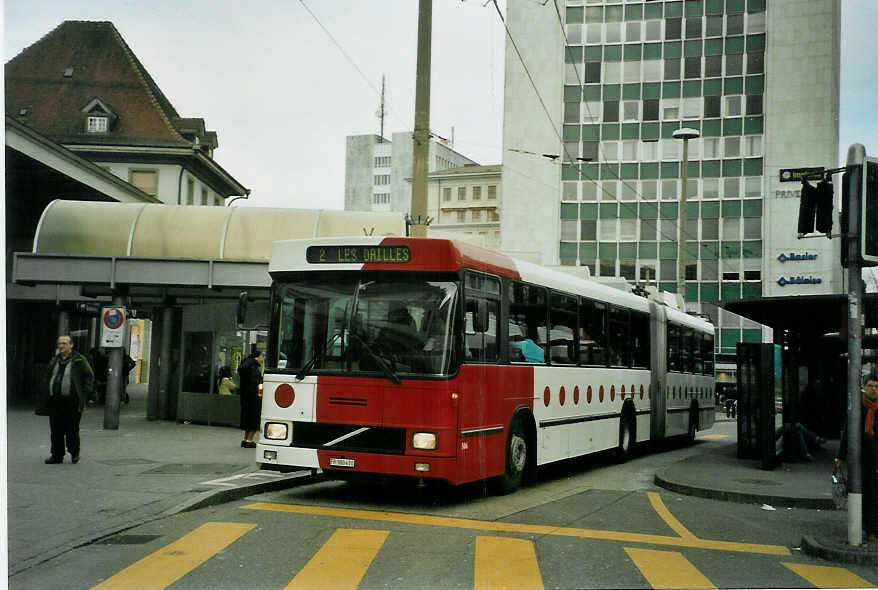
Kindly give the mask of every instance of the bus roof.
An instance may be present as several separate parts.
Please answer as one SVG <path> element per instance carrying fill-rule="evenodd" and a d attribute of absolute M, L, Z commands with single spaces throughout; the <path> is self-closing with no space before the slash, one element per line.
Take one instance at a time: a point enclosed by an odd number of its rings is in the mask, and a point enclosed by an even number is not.
<path fill-rule="evenodd" d="M 645 312 L 649 311 L 649 302 L 646 298 L 599 283 L 535 264 L 510 257 L 502 253 L 465 242 L 446 239 L 386 236 L 353 236 L 349 237 L 317 238 L 277 241 L 272 246 L 269 271 L 272 275 L 289 272 L 390 270 L 397 271 L 453 272 L 465 268 L 548 287 L 557 290 L 612 303 Z M 710 322 L 666 307 L 673 320 L 706 330 Z"/>

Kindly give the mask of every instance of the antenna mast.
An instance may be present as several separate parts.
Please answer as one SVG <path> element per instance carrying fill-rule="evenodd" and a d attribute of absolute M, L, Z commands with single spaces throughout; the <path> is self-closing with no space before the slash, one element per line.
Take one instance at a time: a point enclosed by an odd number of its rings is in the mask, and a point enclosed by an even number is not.
<path fill-rule="evenodd" d="M 380 119 L 380 135 L 379 143 L 383 143 L 384 121 L 386 113 L 385 104 L 385 77 L 386 76 L 382 75 L 381 91 L 379 108 L 376 112 L 376 116 Z"/>

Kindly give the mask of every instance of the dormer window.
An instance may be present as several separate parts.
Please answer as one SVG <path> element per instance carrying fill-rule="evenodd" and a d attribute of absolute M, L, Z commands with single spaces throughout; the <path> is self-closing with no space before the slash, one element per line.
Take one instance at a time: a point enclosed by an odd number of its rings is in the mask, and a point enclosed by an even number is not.
<path fill-rule="evenodd" d="M 91 115 L 87 117 L 87 122 L 86 131 L 89 133 L 106 133 L 108 130 L 108 116 L 93 116 Z"/>
<path fill-rule="evenodd" d="M 82 120 L 84 132 L 88 134 L 106 134 L 110 133 L 117 121 L 118 117 L 108 104 L 104 103 L 100 98 L 94 97 L 81 111 Z"/>

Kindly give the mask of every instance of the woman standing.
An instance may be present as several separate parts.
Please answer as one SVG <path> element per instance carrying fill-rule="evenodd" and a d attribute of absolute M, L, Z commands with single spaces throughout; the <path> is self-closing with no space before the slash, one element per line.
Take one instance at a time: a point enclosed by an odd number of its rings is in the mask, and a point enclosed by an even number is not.
<path fill-rule="evenodd" d="M 261 410 L 261 398 L 259 392 L 259 385 L 262 381 L 262 365 L 264 361 L 264 352 L 255 351 L 244 360 L 238 369 L 240 380 L 239 390 L 240 396 L 240 426 L 244 433 L 244 438 L 241 443 L 241 447 L 250 448 L 255 448 L 256 444 L 253 439 L 260 426 Z"/>

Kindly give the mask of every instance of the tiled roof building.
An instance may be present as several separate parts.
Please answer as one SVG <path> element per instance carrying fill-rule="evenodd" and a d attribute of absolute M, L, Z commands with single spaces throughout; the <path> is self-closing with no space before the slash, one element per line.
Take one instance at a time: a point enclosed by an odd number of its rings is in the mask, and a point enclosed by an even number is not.
<path fill-rule="evenodd" d="M 226 197 L 246 194 L 247 190 L 212 158 L 218 143 L 216 133 L 206 129 L 204 119 L 181 117 L 111 22 L 65 21 L 7 63 L 5 71 L 5 98 L 7 115 L 86 159 L 107 167 L 110 171 L 167 203 L 192 204 L 221 204 Z M 184 166 L 190 177 L 183 179 L 179 166 Z"/>

